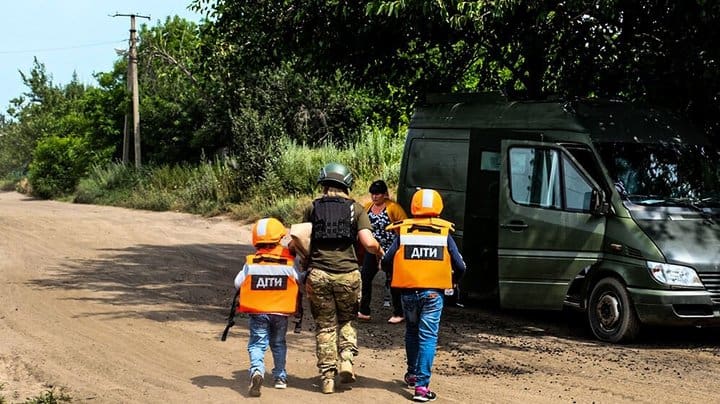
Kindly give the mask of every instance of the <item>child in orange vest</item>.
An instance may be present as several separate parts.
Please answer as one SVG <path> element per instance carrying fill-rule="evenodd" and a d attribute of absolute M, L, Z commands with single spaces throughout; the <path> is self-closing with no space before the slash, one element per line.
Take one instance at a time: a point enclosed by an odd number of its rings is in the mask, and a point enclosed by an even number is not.
<path fill-rule="evenodd" d="M 445 290 L 451 290 L 465 272 L 466 266 L 450 233 L 454 230 L 454 225 L 438 217 L 443 209 L 442 198 L 437 191 L 429 189 L 419 189 L 413 196 L 411 203 L 411 213 L 414 217 L 388 225 L 387 230 L 398 230 L 399 235 L 388 250 L 382 261 L 383 268 L 393 268 L 392 287 L 401 289 L 401 299 L 406 325 L 405 339 L 407 363 L 407 372 L 404 377 L 408 387 L 414 388 L 413 400 L 417 402 L 433 401 L 438 397 L 429 387 L 443 306 Z"/>
<path fill-rule="evenodd" d="M 256 253 L 246 257 L 246 262 L 242 270 L 237 274 L 234 283 L 238 293 L 238 312 L 249 313 L 249 332 L 248 351 L 250 359 L 250 379 L 249 396 L 260 397 L 265 372 L 264 355 L 269 345 L 272 353 L 274 366 L 272 370 L 275 388 L 282 389 L 287 388 L 287 373 L 285 368 L 287 351 L 286 336 L 289 315 L 295 313 L 300 280 L 300 276 L 295 267 L 295 256 L 288 248 L 281 245 L 280 240 L 286 235 L 286 229 L 281 222 L 273 218 L 265 218 L 257 221 L 253 227 L 252 235 Z"/>

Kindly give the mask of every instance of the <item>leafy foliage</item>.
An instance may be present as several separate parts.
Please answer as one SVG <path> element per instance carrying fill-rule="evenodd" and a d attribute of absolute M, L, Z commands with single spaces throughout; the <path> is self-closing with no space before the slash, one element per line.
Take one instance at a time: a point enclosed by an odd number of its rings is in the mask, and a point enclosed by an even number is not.
<path fill-rule="evenodd" d="M 37 196 L 45 198 L 50 198 L 65 195 L 73 192 L 79 180 L 86 172 L 92 161 L 92 156 L 87 144 L 82 139 L 75 137 L 64 137 L 50 136 L 39 141 L 35 149 L 32 162 L 29 168 L 29 178 L 33 189 Z"/>
<path fill-rule="evenodd" d="M 525 2 L 517 0 L 482 1 L 444 0 L 440 1 L 378 0 L 369 2 L 367 11 L 395 19 L 400 25 L 405 17 L 421 15 L 463 36 L 459 44 L 473 57 L 456 59 L 463 73 L 454 84 L 455 89 L 478 90 L 499 89 L 513 98 L 528 98 L 541 99 L 551 96 L 620 98 L 670 107 L 683 112 L 711 131 L 718 127 L 720 77 L 717 72 L 720 49 L 712 43 L 720 34 L 720 3 L 706 1 L 674 2 L 608 0 L 595 2 L 575 0 L 559 2 Z M 429 87 L 431 91 L 443 88 Z"/>
<path fill-rule="evenodd" d="M 512 98 L 539 99 L 555 96 L 574 97 L 594 96 L 644 101 L 683 111 L 710 129 L 717 127 L 720 85 L 717 72 L 720 49 L 712 43 L 720 32 L 720 5 L 716 2 L 698 1 L 671 3 L 646 0 L 637 1 L 609 0 L 590 3 L 578 0 L 559 2 L 524 2 L 519 0 L 469 1 L 374 0 L 366 2 L 339 2 L 332 0 L 240 2 L 221 0 L 213 2 L 197 0 L 192 4 L 215 18 L 211 35 L 216 42 L 213 65 L 228 66 L 227 76 L 231 82 L 244 83 L 259 69 L 278 66 L 292 60 L 296 71 L 326 78 L 341 70 L 346 79 L 378 99 L 373 112 L 390 117 L 391 126 L 402 121 L 402 114 L 424 95 L 431 92 L 501 90 Z"/>
<path fill-rule="evenodd" d="M 720 50 L 715 43 L 720 34 L 720 3 L 702 0 L 671 2 L 614 0 L 545 2 L 525 2 L 518 0 L 371 0 L 364 2 L 266 0 L 260 1 L 193 0 L 190 6 L 209 17 L 199 25 L 172 17 L 154 27 L 140 27 L 139 62 L 143 159 L 158 176 L 140 172 L 128 176 L 140 204 L 159 209 L 190 202 L 186 208 L 199 211 L 222 210 L 230 203 L 257 198 L 259 205 L 291 204 L 314 190 L 314 170 L 331 159 L 347 163 L 359 175 L 392 179 L 398 175 L 401 134 L 413 107 L 428 93 L 502 91 L 512 99 L 595 97 L 628 99 L 668 107 L 689 117 L 715 137 L 720 126 Z M 0 177 L 16 178 L 32 169 L 33 184 L 43 196 L 68 192 L 90 166 L 104 167 L 121 157 L 124 117 L 128 111 L 127 60 L 121 56 L 111 72 L 97 74 L 98 86 L 86 86 L 73 77 L 68 85 L 58 86 L 37 59 L 31 71 L 21 75 L 29 91 L 13 100 L 6 116 L 0 116 Z M 92 200 L 103 185 L 93 178 L 80 182 L 81 200 Z"/>
<path fill-rule="evenodd" d="M 200 130 L 206 118 L 206 110 L 213 102 L 212 97 L 202 91 L 202 82 L 205 76 L 198 70 L 200 58 L 199 51 L 201 38 L 198 25 L 176 16 L 155 27 L 149 28 L 145 25 L 141 27 L 139 35 L 141 39 L 138 49 L 138 64 L 141 99 L 141 132 L 143 160 L 152 163 L 158 164 L 191 161 L 198 162 L 203 152 L 211 153 L 223 145 L 212 137 L 203 137 Z M 124 61 L 120 66 L 125 67 Z"/>
<path fill-rule="evenodd" d="M 117 132 L 112 126 L 114 93 L 86 87 L 78 82 L 76 76 L 67 86 L 55 86 L 45 71 L 44 65 L 36 60 L 30 75 L 21 75 L 30 92 L 13 100 L 13 107 L 8 111 L 13 120 L 5 124 L 0 139 L 0 176 L 11 176 L 15 173 L 27 173 L 29 168 L 40 188 L 34 188 L 43 196 L 57 195 L 72 191 L 73 186 L 92 161 L 106 160 L 112 157 Z M 57 157 L 64 157 L 63 161 L 51 161 Z M 62 175 L 63 178 L 52 179 L 52 175 Z M 58 145 L 60 150 L 51 150 Z M 39 158 L 43 161 L 33 161 Z"/>

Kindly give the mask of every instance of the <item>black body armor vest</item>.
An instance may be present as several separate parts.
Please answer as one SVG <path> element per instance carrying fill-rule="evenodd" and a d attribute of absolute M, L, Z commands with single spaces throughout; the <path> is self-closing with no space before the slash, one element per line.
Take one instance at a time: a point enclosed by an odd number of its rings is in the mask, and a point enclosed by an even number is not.
<path fill-rule="evenodd" d="M 312 222 L 313 226 L 312 231 L 312 240 L 331 240 L 355 242 L 357 231 L 357 225 L 354 219 L 354 201 L 352 200 L 340 197 L 330 197 L 326 196 L 316 200 L 313 203 Z"/>

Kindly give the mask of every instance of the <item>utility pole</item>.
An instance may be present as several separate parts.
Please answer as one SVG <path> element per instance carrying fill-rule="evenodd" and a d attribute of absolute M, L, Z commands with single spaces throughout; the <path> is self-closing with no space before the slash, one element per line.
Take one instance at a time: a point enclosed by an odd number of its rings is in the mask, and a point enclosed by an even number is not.
<path fill-rule="evenodd" d="M 137 69 L 136 25 L 136 18 L 145 18 L 149 20 L 151 16 L 144 16 L 136 14 L 122 14 L 116 13 L 113 17 L 123 16 L 131 18 L 130 38 L 128 57 L 128 88 L 131 89 L 132 97 L 132 127 L 134 142 L 135 168 L 141 168 L 141 147 L 140 128 L 139 105 L 139 91 Z M 123 164 L 128 161 L 129 144 L 128 127 L 129 120 L 126 115 L 125 122 L 123 148 Z"/>
<path fill-rule="evenodd" d="M 126 109 L 126 113 L 124 117 L 123 140 L 123 148 L 122 161 L 124 166 L 128 164 L 129 160 L 129 144 L 130 134 L 129 119 L 128 114 Z M 126 73 L 127 81 L 127 85 L 126 87 L 129 94 L 132 90 L 132 85 L 129 79 L 130 75 L 130 65 L 128 62 L 127 75 Z"/>

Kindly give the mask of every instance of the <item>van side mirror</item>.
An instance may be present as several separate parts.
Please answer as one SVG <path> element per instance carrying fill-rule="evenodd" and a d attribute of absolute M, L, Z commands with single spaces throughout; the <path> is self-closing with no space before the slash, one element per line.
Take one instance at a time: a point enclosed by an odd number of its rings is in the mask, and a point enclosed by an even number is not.
<path fill-rule="evenodd" d="M 591 193 L 590 200 L 590 211 L 592 215 L 597 216 L 603 216 L 608 214 L 610 209 L 609 203 L 606 201 L 605 194 L 602 190 L 593 189 Z"/>

